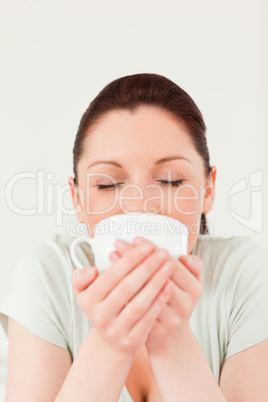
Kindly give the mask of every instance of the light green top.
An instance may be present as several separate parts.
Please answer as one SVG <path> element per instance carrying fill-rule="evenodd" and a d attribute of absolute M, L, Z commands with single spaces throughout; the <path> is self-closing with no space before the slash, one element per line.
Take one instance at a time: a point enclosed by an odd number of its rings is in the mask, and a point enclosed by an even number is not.
<path fill-rule="evenodd" d="M 248 238 L 244 237 L 218 238 L 207 235 L 201 235 L 198 239 L 193 251 L 203 259 L 203 293 L 190 319 L 191 328 L 200 344 L 216 380 L 218 382 L 222 365 L 225 359 L 268 338 L 268 252 Z M 7 316 L 12 317 L 39 337 L 70 351 L 74 359 L 91 326 L 86 316 L 81 310 L 76 303 L 72 288 L 71 275 L 75 268 L 71 262 L 69 252 L 70 244 L 74 237 L 56 234 L 51 238 L 33 246 L 23 254 L 15 268 L 11 289 L 7 299 L 0 309 L 0 320 L 7 334 Z M 94 258 L 90 246 L 86 245 L 78 248 L 80 259 L 84 266 L 94 265 Z M 131 402 L 132 400 L 124 386 L 119 402 Z"/>

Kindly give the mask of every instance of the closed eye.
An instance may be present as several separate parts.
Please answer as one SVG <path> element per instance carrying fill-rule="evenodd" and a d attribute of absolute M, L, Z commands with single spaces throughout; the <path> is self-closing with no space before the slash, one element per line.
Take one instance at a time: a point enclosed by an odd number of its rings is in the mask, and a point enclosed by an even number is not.
<path fill-rule="evenodd" d="M 184 180 L 169 181 L 165 181 L 164 180 L 160 181 L 160 182 L 166 185 L 174 187 L 178 187 L 184 183 Z"/>
<path fill-rule="evenodd" d="M 117 184 L 105 185 L 99 185 L 97 186 L 97 190 L 105 190 L 114 189 L 118 187 L 120 185 L 118 184 L 122 184 L 124 183 L 115 183 Z"/>
<path fill-rule="evenodd" d="M 159 180 L 162 184 L 173 187 L 178 187 L 184 183 L 184 180 L 168 181 L 163 180 Z M 97 186 L 97 190 L 101 191 L 102 190 L 111 190 L 117 188 L 120 184 L 124 184 L 122 183 L 114 183 L 116 184 L 104 185 L 99 185 Z"/>

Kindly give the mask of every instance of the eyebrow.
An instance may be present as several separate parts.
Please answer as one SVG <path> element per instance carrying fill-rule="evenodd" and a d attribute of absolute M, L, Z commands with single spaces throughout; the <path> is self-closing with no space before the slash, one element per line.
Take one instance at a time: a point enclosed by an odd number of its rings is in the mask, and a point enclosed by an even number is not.
<path fill-rule="evenodd" d="M 192 162 L 187 158 L 183 157 L 182 155 L 176 154 L 177 155 L 173 155 L 166 157 L 160 159 L 155 162 L 155 165 L 159 165 L 167 162 L 173 160 L 184 160 L 189 162 L 190 163 Z M 123 166 L 117 162 L 116 161 L 108 160 L 97 160 L 88 166 L 88 169 L 98 164 L 110 164 L 118 168 L 124 169 L 123 168 Z"/>

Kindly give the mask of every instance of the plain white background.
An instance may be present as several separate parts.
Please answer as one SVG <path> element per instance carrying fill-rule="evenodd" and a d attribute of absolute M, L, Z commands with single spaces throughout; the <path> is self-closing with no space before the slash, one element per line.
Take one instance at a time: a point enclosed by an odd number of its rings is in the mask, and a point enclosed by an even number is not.
<path fill-rule="evenodd" d="M 266 210 L 268 190 L 267 134 L 268 78 L 268 4 L 266 0 L 206 1 L 136 1 L 116 0 L 112 2 L 79 0 L 73 1 L 9 0 L 0 2 L 0 72 L 1 192 L 1 235 L 0 304 L 4 301 L 10 286 L 13 269 L 22 252 L 33 244 L 57 232 L 73 234 L 69 224 L 75 225 L 75 215 L 71 213 L 71 200 L 67 185 L 68 176 L 72 176 L 72 148 L 80 118 L 90 102 L 107 83 L 121 76 L 143 72 L 150 72 L 165 75 L 187 91 L 201 109 L 208 129 L 207 134 L 212 163 L 218 167 L 215 207 L 208 217 L 215 235 L 229 236 L 236 235 L 249 236 L 264 247 L 268 247 L 268 219 Z M 0 336 L 0 374 L 4 379 L 7 341 L 1 331 Z M 38 207 L 39 211 L 29 215 L 14 212 L 14 204 L 23 211 Z M 60 212 L 60 204 L 69 209 L 68 215 Z"/>

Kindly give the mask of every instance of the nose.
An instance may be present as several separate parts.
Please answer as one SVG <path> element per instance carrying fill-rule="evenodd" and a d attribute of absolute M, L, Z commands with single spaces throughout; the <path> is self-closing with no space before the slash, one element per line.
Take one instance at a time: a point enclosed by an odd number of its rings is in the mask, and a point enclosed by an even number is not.
<path fill-rule="evenodd" d="M 119 200 L 119 205 L 121 210 L 125 213 L 135 212 L 138 213 L 163 213 L 163 205 L 161 194 L 156 188 L 150 188 L 150 186 L 129 185 L 129 187 L 120 195 Z"/>

